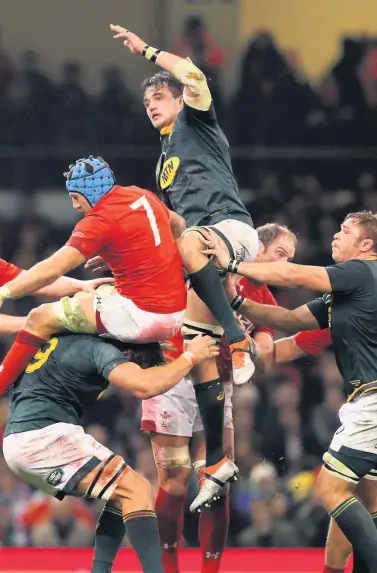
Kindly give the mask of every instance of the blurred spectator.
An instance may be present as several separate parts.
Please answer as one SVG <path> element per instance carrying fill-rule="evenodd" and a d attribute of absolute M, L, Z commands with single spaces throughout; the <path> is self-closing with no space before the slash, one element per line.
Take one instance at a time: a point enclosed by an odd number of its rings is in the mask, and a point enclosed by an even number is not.
<path fill-rule="evenodd" d="M 296 144 L 300 142 L 306 118 L 316 102 L 315 94 L 307 83 L 298 79 L 276 45 L 271 35 L 267 32 L 259 32 L 251 41 L 242 60 L 241 81 L 234 105 L 234 121 L 236 128 L 236 140 L 238 144 L 255 145 L 269 145 Z"/>
<path fill-rule="evenodd" d="M 92 126 L 93 112 L 93 103 L 86 92 L 83 86 L 83 68 L 78 62 L 70 61 L 63 65 L 62 70 L 62 80 L 56 89 L 56 100 L 55 115 L 56 127 L 59 137 L 59 143 L 67 144 L 71 142 L 78 144 L 89 143 L 94 127 Z"/>
<path fill-rule="evenodd" d="M 172 48 L 172 52 L 184 58 L 189 57 L 202 71 L 210 76 L 220 70 L 224 63 L 225 59 L 225 55 L 224 51 L 218 43 L 213 38 L 208 31 L 205 23 L 200 16 L 191 16 L 186 19 L 184 23 L 181 37 Z"/>
<path fill-rule="evenodd" d="M 302 545 L 299 532 L 292 523 L 285 519 L 285 513 L 276 519 L 271 510 L 271 504 L 264 500 L 256 500 L 250 504 L 250 517 L 252 525 L 243 531 L 238 540 L 241 547 L 297 547 Z"/>
<path fill-rule="evenodd" d="M 66 497 L 62 502 L 51 497 L 47 497 L 43 513 L 38 513 L 32 523 L 29 523 L 30 529 L 30 537 L 33 545 L 39 547 L 57 547 L 61 546 L 72 547 L 84 547 L 93 545 L 95 522 L 88 511 L 84 511 L 83 503 L 82 499 L 71 497 Z"/>

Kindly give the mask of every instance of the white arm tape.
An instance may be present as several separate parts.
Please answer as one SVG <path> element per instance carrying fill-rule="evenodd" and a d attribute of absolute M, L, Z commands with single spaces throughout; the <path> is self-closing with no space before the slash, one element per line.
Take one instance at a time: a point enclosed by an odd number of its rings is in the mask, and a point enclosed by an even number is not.
<path fill-rule="evenodd" d="M 186 351 L 184 352 L 183 352 L 181 356 L 186 359 L 189 363 L 190 367 L 194 366 L 197 362 L 195 355 L 192 352 Z"/>
<path fill-rule="evenodd" d="M 189 58 L 185 59 L 181 59 L 175 66 L 172 71 L 174 76 L 195 95 L 188 95 L 186 89 L 184 92 L 183 97 L 186 104 L 191 107 L 203 111 L 207 111 L 210 107 L 212 99 L 205 75 L 193 64 Z"/>

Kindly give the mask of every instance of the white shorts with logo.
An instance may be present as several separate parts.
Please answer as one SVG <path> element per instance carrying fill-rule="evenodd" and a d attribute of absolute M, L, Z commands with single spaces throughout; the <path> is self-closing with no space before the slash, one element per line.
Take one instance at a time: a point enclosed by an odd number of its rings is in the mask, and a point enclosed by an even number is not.
<path fill-rule="evenodd" d="M 355 400 L 345 404 L 340 408 L 339 415 L 341 425 L 335 433 L 332 440 L 328 451 L 347 466 L 354 470 L 357 475 L 370 479 L 377 479 L 377 393 L 372 394 L 366 394 Z M 363 470 L 368 467 L 365 475 Z"/>
<path fill-rule="evenodd" d="M 59 493 L 70 495 L 82 479 L 103 461 L 113 456 L 113 452 L 85 433 L 83 428 L 77 425 L 64 423 L 56 423 L 40 429 L 11 434 L 5 437 L 3 441 L 3 452 L 5 460 L 11 470 L 17 475 L 35 487 L 53 496 L 62 498 Z"/>
<path fill-rule="evenodd" d="M 109 335 L 124 342 L 145 343 L 157 342 L 167 340 L 176 334 L 182 327 L 185 311 L 181 311 L 167 314 L 159 314 L 145 311 L 137 307 L 133 301 L 115 292 L 113 295 L 105 295 L 97 294 L 94 298 L 94 309 L 99 313 L 100 325 L 97 324 L 99 332 L 101 332 L 101 322 L 103 327 L 102 335 L 105 337 Z"/>
<path fill-rule="evenodd" d="M 193 434 L 203 430 L 192 380 L 188 378 L 185 378 L 172 389 L 164 394 L 142 401 L 142 414 L 141 429 L 145 431 L 149 431 L 161 434 L 175 436 L 192 437 Z M 224 427 L 233 430 L 233 417 L 232 400 L 233 388 L 231 383 L 224 383 L 225 396 L 224 415 Z"/>
<path fill-rule="evenodd" d="M 230 253 L 233 258 L 239 261 L 253 261 L 257 255 L 259 247 L 259 241 L 257 231 L 249 225 L 241 221 L 233 219 L 227 219 L 213 225 L 207 227 L 217 229 L 228 241 L 234 253 Z"/>

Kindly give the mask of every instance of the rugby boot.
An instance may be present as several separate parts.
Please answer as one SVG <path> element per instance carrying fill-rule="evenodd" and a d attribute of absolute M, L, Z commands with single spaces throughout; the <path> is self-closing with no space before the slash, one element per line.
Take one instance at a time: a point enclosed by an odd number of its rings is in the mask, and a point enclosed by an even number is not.
<path fill-rule="evenodd" d="M 255 366 L 254 362 L 260 355 L 260 351 L 253 339 L 246 335 L 244 340 L 229 345 L 233 369 L 233 381 L 235 385 L 239 386 L 251 381 L 252 378 L 255 372 Z"/>
<path fill-rule="evenodd" d="M 219 497 L 219 493 L 226 483 L 233 481 L 237 481 L 239 473 L 238 468 L 228 455 L 227 455 L 215 465 L 206 467 L 200 471 L 199 486 L 199 493 L 190 506 L 190 512 L 200 511 L 204 507 L 210 507 L 212 501 L 214 501 Z"/>

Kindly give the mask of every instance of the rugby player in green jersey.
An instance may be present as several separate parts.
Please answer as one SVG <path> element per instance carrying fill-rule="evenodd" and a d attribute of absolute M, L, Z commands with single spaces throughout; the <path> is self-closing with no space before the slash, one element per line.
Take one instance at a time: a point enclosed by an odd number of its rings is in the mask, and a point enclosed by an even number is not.
<path fill-rule="evenodd" d="M 186 339 L 200 333 L 207 333 L 218 339 L 224 334 L 230 348 L 234 384 L 239 385 L 250 381 L 255 371 L 254 361 L 259 350 L 236 320 L 224 291 L 220 276 L 215 266 L 201 251 L 200 234 L 203 228 L 212 228 L 232 258 L 239 260 L 252 260 L 257 256 L 259 246 L 258 237 L 251 217 L 241 200 L 232 168 L 228 141 L 218 123 L 210 91 L 204 74 L 189 60 L 150 46 L 135 34 L 119 26 L 110 25 L 111 29 L 130 51 L 160 66 L 163 70 L 146 79 L 142 85 L 144 106 L 153 127 L 160 132 L 162 149 L 156 172 L 158 187 L 163 200 L 170 210 L 183 263 L 192 287 L 189 292 L 183 333 Z M 192 506 L 192 510 L 200 508 L 218 494 L 222 486 L 237 475 L 238 469 L 230 458 L 224 454 L 223 434 L 224 420 L 224 390 L 215 361 L 209 361 L 194 371 L 192 375 L 206 442 L 206 466 L 201 483 L 199 495 Z"/>
<path fill-rule="evenodd" d="M 133 347 L 118 341 L 105 339 L 92 335 L 57 334 L 42 347 L 12 387 L 10 393 L 10 411 L 3 442 L 3 453 L 8 466 L 18 475 L 34 486 L 59 499 L 71 495 L 104 500 L 105 506 L 99 520 L 96 532 L 96 550 L 91 573 L 110 573 L 114 559 L 123 539 L 126 525 L 128 538 L 139 557 L 144 573 L 163 573 L 159 535 L 150 483 L 130 468 L 121 456 L 117 455 L 85 433 L 80 423 L 81 415 L 105 392 L 109 383 L 142 399 L 166 392 L 188 374 L 194 365 L 219 354 L 214 340 L 207 336 L 198 336 L 187 344 L 185 352 L 177 359 L 168 364 L 144 368 L 130 361 Z M 156 353 L 156 345 L 144 345 L 140 354 Z M 161 364 L 161 354 L 153 363 Z"/>
<path fill-rule="evenodd" d="M 290 263 L 242 263 L 232 260 L 212 232 L 206 234 L 204 254 L 215 256 L 220 267 L 263 283 L 279 286 L 305 288 L 326 294 L 294 310 L 261 305 L 248 301 L 248 316 L 261 323 L 277 329 L 295 331 L 330 327 L 336 361 L 344 381 L 347 403 L 342 406 L 339 413 L 341 425 L 335 434 L 328 450 L 323 457 L 324 464 L 317 480 L 317 496 L 336 524 L 348 539 L 370 573 L 377 573 L 377 533 L 372 517 L 362 503 L 353 495 L 361 478 L 375 479 L 377 471 L 377 214 L 365 211 L 347 215 L 332 243 L 332 257 L 336 264 L 326 267 L 297 265 Z M 239 308 L 242 313 L 242 300 Z"/>

